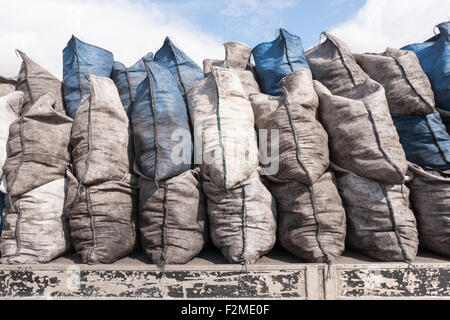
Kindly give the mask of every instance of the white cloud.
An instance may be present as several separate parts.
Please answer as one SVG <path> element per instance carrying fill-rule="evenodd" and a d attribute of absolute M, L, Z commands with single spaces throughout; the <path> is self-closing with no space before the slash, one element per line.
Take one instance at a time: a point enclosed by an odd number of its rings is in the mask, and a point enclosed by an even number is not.
<path fill-rule="evenodd" d="M 200 65 L 205 58 L 223 58 L 224 52 L 222 45 L 222 40 L 208 33 L 201 31 L 181 17 L 165 12 L 162 7 L 155 2 L 149 1 L 144 2 L 133 0 L 97 0 L 93 1 L 81 0 L 23 0 L 11 1 L 1 0 L 0 21 L 0 45 L 2 49 L 0 53 L 0 74 L 4 76 L 17 76 L 21 61 L 14 53 L 14 49 L 20 49 L 26 53 L 38 63 L 62 79 L 62 51 L 73 33 L 82 40 L 102 47 L 114 53 L 115 59 L 128 65 L 132 64 L 149 51 L 155 52 L 162 46 L 165 36 L 169 35 L 176 44 Z"/>
<path fill-rule="evenodd" d="M 437 24 L 450 19 L 450 1 L 434 0 L 367 0 L 366 4 L 360 10 L 355 17 L 333 28 L 330 32 L 345 41 L 354 52 L 382 52 L 388 47 L 399 48 L 411 43 L 422 42 L 433 36 L 433 27 Z"/>

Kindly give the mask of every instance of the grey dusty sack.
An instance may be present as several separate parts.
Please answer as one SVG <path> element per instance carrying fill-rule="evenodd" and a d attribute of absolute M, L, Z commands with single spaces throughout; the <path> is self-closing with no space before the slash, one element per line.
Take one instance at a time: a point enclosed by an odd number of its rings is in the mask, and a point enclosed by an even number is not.
<path fill-rule="evenodd" d="M 24 264 L 47 263 L 67 252 L 70 247 L 70 238 L 67 218 L 64 213 L 64 209 L 65 197 L 67 189 L 67 179 L 63 178 L 38 187 L 33 190 L 21 195 L 17 197 L 11 197 L 7 196 L 0 247 L 2 257 L 0 262 L 4 264 Z"/>
<path fill-rule="evenodd" d="M 169 264 L 185 264 L 198 255 L 203 248 L 207 238 L 206 200 L 201 189 L 199 168 L 182 173 L 183 174 L 160 183 L 158 188 L 154 181 L 140 177 L 139 183 L 140 187 L 139 222 L 140 238 L 144 252 L 150 262 L 160 265 Z"/>
<path fill-rule="evenodd" d="M 231 263 L 252 264 L 272 249 L 276 240 L 276 203 L 270 193 L 262 182 L 259 174 L 259 170 L 255 170 L 249 179 L 241 183 L 236 187 L 228 191 L 228 192 L 217 186 L 208 176 L 204 175 L 203 189 L 207 197 L 207 211 L 209 219 L 212 240 L 214 245 L 221 250 L 226 259 Z"/>
<path fill-rule="evenodd" d="M 355 54 L 356 61 L 370 77 L 384 86 L 389 104 L 390 112 L 394 114 L 419 115 L 425 115 L 434 112 L 435 103 L 434 96 L 429 79 L 423 70 L 417 57 L 413 52 L 409 51 L 387 48 L 386 52 L 379 54 Z"/>
<path fill-rule="evenodd" d="M 225 52 L 225 60 L 214 60 L 208 59 L 204 60 L 204 74 L 210 74 L 212 66 L 215 66 L 233 69 L 239 78 L 247 94 L 257 93 L 261 92 L 259 85 L 256 79 L 256 74 L 254 66 L 251 66 L 250 59 L 252 48 L 245 44 L 240 42 L 224 42 Z"/>
<path fill-rule="evenodd" d="M 278 146 L 278 159 L 272 159 L 279 162 L 279 170 L 272 176 L 280 180 L 295 180 L 308 185 L 312 184 L 323 175 L 328 168 L 329 164 L 328 135 L 316 118 L 319 101 L 315 91 L 310 70 L 306 69 L 298 69 L 280 81 L 280 86 L 285 93 L 281 96 L 272 96 L 264 94 L 251 94 L 250 99 L 255 117 L 256 128 L 259 130 L 263 129 L 267 130 L 267 139 L 263 142 L 260 135 L 260 149 L 266 143 L 267 154 L 275 152 Z M 278 133 L 279 141 L 273 140 L 272 134 Z M 268 167 L 274 166 L 272 161 L 264 165 Z"/>
<path fill-rule="evenodd" d="M 334 95 L 319 82 L 315 80 L 315 87 L 320 99 L 320 106 L 319 110 L 321 122 L 328 133 L 330 141 L 330 153 L 333 162 L 342 167 L 363 177 L 387 184 L 403 184 L 408 166 L 404 150 L 401 146 L 397 132 L 390 115 L 383 87 L 375 81 L 369 79 L 363 86 L 354 90 L 355 95 L 352 99 Z"/>
<path fill-rule="evenodd" d="M 254 127 L 254 114 L 246 93 L 236 73 L 232 69 L 213 67 L 211 72 L 206 78 L 188 92 L 188 101 L 192 111 L 191 118 L 194 122 L 195 132 L 195 143 L 196 163 L 201 163 L 202 172 L 211 178 L 213 183 L 224 190 L 234 188 L 249 178 L 259 165 L 259 154 L 256 135 Z"/>
<path fill-rule="evenodd" d="M 3 177 L 3 166 L 5 161 L 7 157 L 7 144 L 9 133 L 9 128 L 11 124 L 19 118 L 20 113 L 22 106 L 24 102 L 24 96 L 23 92 L 18 91 L 16 92 L 12 92 L 0 98 L 0 179 L 4 178 Z M 6 190 L 2 190 L 2 186 L 0 186 L 0 192 L 6 193 Z"/>
<path fill-rule="evenodd" d="M 50 182 L 64 178 L 66 169 L 70 161 L 69 143 L 73 120 L 63 113 L 58 112 L 55 97 L 50 94 L 45 94 L 34 104 L 24 111 L 20 118 L 13 122 L 9 128 L 8 149 L 8 156 L 3 168 L 7 183 L 8 191 L 11 196 L 20 196 L 36 188 L 44 185 Z"/>
<path fill-rule="evenodd" d="M 305 53 L 315 81 L 319 81 L 329 89 L 333 94 L 346 97 L 349 92 L 356 86 L 363 85 L 370 77 L 360 68 L 350 50 L 344 42 L 332 35 L 324 32 L 326 40 L 317 46 L 309 50 Z"/>
<path fill-rule="evenodd" d="M 62 82 L 49 72 L 32 60 L 24 53 L 18 50 L 17 51 L 23 60 L 20 71 L 17 77 L 16 90 L 24 92 L 25 103 L 23 107 L 25 111 L 35 103 L 44 95 L 48 93 L 51 93 L 55 99 L 55 110 L 58 112 L 65 113 L 62 95 Z"/>
<path fill-rule="evenodd" d="M 408 185 L 411 191 L 411 197 L 412 207 L 417 219 L 419 234 L 420 246 L 450 258 L 450 200 L 449 196 L 450 190 L 450 176 L 434 171 L 425 170 L 414 164 L 410 164 L 409 170 L 413 176 L 412 180 Z"/>
<path fill-rule="evenodd" d="M 90 86 L 91 95 L 85 96 L 75 116 L 71 139 L 72 151 L 75 175 L 82 185 L 89 186 L 111 181 L 121 181 L 128 176 L 132 167 L 133 159 L 133 147 L 128 117 L 120 99 L 117 88 L 111 79 L 94 76 L 88 75 Z"/>
<path fill-rule="evenodd" d="M 67 199 L 65 207 L 65 211 L 69 219 L 71 237 L 73 246 L 82 259 L 82 263 L 92 264 L 105 263 L 112 263 L 128 255 L 134 250 L 136 242 L 136 218 L 138 210 L 138 190 L 136 176 L 129 174 L 120 181 L 109 181 L 97 185 L 85 187 L 81 192 L 79 186 L 79 181 L 68 170 L 69 183 Z"/>
<path fill-rule="evenodd" d="M 332 173 L 328 172 L 310 187 L 296 181 L 270 182 L 270 189 L 278 204 L 279 223 L 278 228 L 278 235 L 281 245 L 302 260 L 313 263 L 333 263 L 340 257 L 345 248 L 346 222 L 345 212 Z"/>
<path fill-rule="evenodd" d="M 412 262 L 416 256 L 419 242 L 415 216 L 409 207 L 409 189 L 403 185 L 387 185 L 366 179 L 339 167 L 332 165 L 337 177 L 339 191 L 345 207 L 347 218 L 347 246 L 375 259 L 388 262 L 399 261 Z"/>

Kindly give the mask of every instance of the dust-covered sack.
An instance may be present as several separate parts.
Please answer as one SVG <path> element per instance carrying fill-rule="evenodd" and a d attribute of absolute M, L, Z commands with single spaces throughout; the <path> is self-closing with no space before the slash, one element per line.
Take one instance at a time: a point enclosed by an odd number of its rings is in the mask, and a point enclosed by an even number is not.
<path fill-rule="evenodd" d="M 47 263 L 67 252 L 70 247 L 70 237 L 67 218 L 64 212 L 64 206 L 67 187 L 67 179 L 62 178 L 40 186 L 35 189 L 16 197 L 12 197 L 6 196 L 7 202 L 4 214 L 3 229 L 0 243 L 1 255 L 2 257 L 0 262 L 4 264 L 24 264 Z"/>
<path fill-rule="evenodd" d="M 155 53 L 154 60 L 170 70 L 178 84 L 179 89 L 182 94 L 183 98 L 185 98 L 189 90 L 199 82 L 204 79 L 204 75 L 202 69 L 185 53 L 181 50 L 171 41 L 169 37 L 166 37 L 163 46 Z"/>
<path fill-rule="evenodd" d="M 259 154 L 256 135 L 254 127 L 254 114 L 246 93 L 237 75 L 232 69 L 213 67 L 211 73 L 188 93 L 188 99 L 195 127 L 195 139 L 196 164 L 201 163 L 202 172 L 208 176 L 216 186 L 223 190 L 232 189 L 249 178 L 259 165 Z"/>
<path fill-rule="evenodd" d="M 7 157 L 7 144 L 9 133 L 9 128 L 11 124 L 19 118 L 22 106 L 24 102 L 24 96 L 23 92 L 17 91 L 16 92 L 12 92 L 0 98 L 0 179 L 4 178 L 3 177 L 3 166 L 5 161 Z M 2 186 L 0 184 L 0 192 L 6 193 L 6 190 L 2 190 Z"/>
<path fill-rule="evenodd" d="M 158 181 L 165 180 L 176 176 L 190 169 L 192 164 L 192 138 L 189 125 L 186 105 L 173 76 L 169 70 L 153 60 L 146 62 L 147 76 L 138 88 L 132 112 L 132 121 L 134 145 L 136 156 L 134 168 L 137 174 Z"/>
<path fill-rule="evenodd" d="M 262 182 L 259 174 L 259 170 L 255 170 L 249 179 L 241 183 L 236 187 L 228 191 L 228 192 L 217 186 L 207 175 L 204 175 L 203 189 L 207 198 L 207 211 L 209 219 L 211 239 L 216 247 L 220 249 L 225 258 L 231 263 L 253 264 L 272 249 L 276 240 L 276 203 L 270 193 Z"/>
<path fill-rule="evenodd" d="M 374 80 L 380 83 L 385 89 L 390 111 L 392 114 L 413 115 L 424 115 L 435 112 L 435 104 L 434 95 L 429 80 L 423 70 L 417 57 L 413 52 L 402 50 L 387 48 L 386 52 L 379 54 L 356 54 L 354 55 L 358 63 L 367 74 Z"/>
<path fill-rule="evenodd" d="M 333 173 L 327 172 L 316 182 L 310 187 L 296 181 L 279 181 L 270 183 L 270 190 L 277 201 L 279 218 L 278 227 L 278 239 L 283 247 L 302 260 L 312 263 L 334 263 L 341 255 L 345 248 L 346 224 L 345 211 L 334 180 Z"/>
<path fill-rule="evenodd" d="M 316 118 L 317 110 L 319 103 L 318 97 L 315 91 L 311 73 L 309 69 L 298 69 L 280 81 L 280 85 L 284 92 L 283 96 L 277 97 L 264 94 L 251 94 L 250 99 L 255 117 L 255 123 L 260 135 L 259 140 L 259 149 L 265 149 L 268 159 L 261 164 L 267 168 L 267 174 L 281 180 L 295 180 L 308 185 L 312 184 L 323 175 L 328 168 L 329 162 L 328 135 Z M 270 172 L 271 169 L 276 170 L 274 166 L 276 160 L 279 167 L 276 173 Z M 263 139 L 262 130 L 266 130 L 267 138 Z M 275 138 L 278 133 L 278 140 Z"/>
<path fill-rule="evenodd" d="M 325 41 L 310 50 L 306 51 L 306 57 L 312 72 L 314 80 L 321 82 L 331 93 L 348 98 L 347 94 L 352 94 L 353 88 L 364 84 L 370 77 L 360 68 L 350 50 L 345 43 L 333 35 L 323 32 L 322 34 L 326 37 Z"/>
<path fill-rule="evenodd" d="M 337 178 L 339 191 L 343 201 L 347 217 L 347 246 L 379 261 L 391 262 L 400 261 L 411 262 L 415 259 L 418 249 L 418 235 L 415 216 L 409 207 L 409 189 L 403 185 L 387 185 L 363 178 L 342 168 L 332 165 Z"/>
<path fill-rule="evenodd" d="M 44 95 L 34 104 L 24 111 L 20 117 L 10 125 L 8 142 L 7 146 L 8 154 L 7 158 L 3 167 L 3 172 L 6 177 L 8 191 L 11 196 L 16 197 L 31 191 L 50 182 L 64 178 L 66 169 L 70 162 L 69 143 L 73 120 L 63 113 L 57 111 L 56 100 L 50 93 Z"/>
<path fill-rule="evenodd" d="M 411 197 L 412 207 L 417 219 L 419 234 L 419 242 L 420 246 L 427 249 L 450 258 L 450 177 L 441 173 L 435 171 L 425 170 L 411 163 L 409 169 L 413 176 L 412 181 L 408 183 L 411 193 Z"/>
<path fill-rule="evenodd" d="M 248 45 L 240 42 L 228 42 L 224 43 L 225 51 L 225 60 L 216 60 L 206 59 L 203 63 L 205 74 L 210 74 L 212 66 L 215 66 L 232 69 L 238 76 L 245 90 L 248 95 L 261 92 L 259 85 L 256 79 L 256 71 L 250 62 L 250 58 L 252 50 Z"/>
<path fill-rule="evenodd" d="M 73 148 L 72 152 L 74 168 L 74 172 L 81 184 L 89 186 L 111 181 L 121 181 L 128 176 L 132 169 L 133 159 L 132 137 L 128 118 L 119 96 L 117 88 L 112 80 L 88 74 L 91 95 L 85 97 L 75 117 L 70 141 Z"/>
<path fill-rule="evenodd" d="M 109 78 L 111 76 L 114 64 L 114 59 L 112 53 L 96 46 L 85 43 L 74 36 L 72 36 L 63 52 L 63 90 L 67 113 L 70 117 L 74 118 L 84 96 L 90 94 L 90 84 L 86 76 L 89 73 L 101 77 Z"/>
<path fill-rule="evenodd" d="M 414 52 L 420 61 L 422 67 L 430 80 L 435 96 L 437 107 L 446 111 L 450 111 L 450 38 L 450 21 L 448 21 L 435 26 L 440 31 L 437 35 L 424 43 L 408 45 L 402 48 L 404 50 L 409 50 Z"/>
<path fill-rule="evenodd" d="M 437 111 L 427 115 L 391 115 L 400 138 L 400 141 L 406 154 L 407 160 L 416 164 L 422 167 L 442 170 L 446 170 L 450 169 L 450 135 L 447 133 L 446 128 L 441 119 L 439 112 Z"/>
<path fill-rule="evenodd" d="M 24 113 L 44 95 L 48 93 L 51 93 L 55 99 L 55 111 L 65 113 L 62 92 L 62 85 L 61 81 L 30 58 L 23 51 L 16 50 L 22 59 L 21 67 L 17 78 L 6 78 L 0 77 L 0 83 L 13 85 L 16 91 L 22 91 L 24 94 L 24 103 L 23 107 Z"/>
<path fill-rule="evenodd" d="M 153 53 L 150 52 L 142 58 L 132 66 L 127 68 L 125 65 L 120 62 L 114 62 L 114 67 L 112 73 L 112 79 L 116 85 L 123 105 L 130 118 L 131 112 L 132 105 L 135 99 L 136 92 L 139 85 L 144 80 L 147 75 L 146 64 L 147 61 L 153 60 Z"/>
<path fill-rule="evenodd" d="M 93 264 L 103 263 L 107 264 L 112 263 L 128 255 L 134 250 L 136 242 L 136 220 L 138 209 L 138 187 L 135 175 L 129 174 L 120 181 L 110 181 L 80 189 L 79 186 L 80 182 L 68 171 L 69 182 L 68 193 L 65 209 L 69 220 L 72 243 L 76 251 L 82 257 L 82 263 Z"/>
<path fill-rule="evenodd" d="M 178 176 L 163 182 L 157 187 L 155 182 L 141 177 L 139 182 L 140 188 L 139 220 L 140 238 L 144 252 L 149 261 L 158 265 L 171 264 L 185 264 L 198 255 L 203 248 L 207 238 L 207 222 L 205 206 L 205 198 L 201 189 L 200 169 L 190 170 Z"/>
<path fill-rule="evenodd" d="M 280 80 L 288 75 L 295 70 L 303 68 L 309 68 L 303 49 L 301 39 L 297 36 L 290 33 L 284 29 L 279 29 L 279 36 L 271 42 L 262 43 L 256 46 L 252 51 L 255 62 L 256 72 L 263 92 L 272 95 L 279 95 L 283 94 L 283 90 L 279 85 Z"/>
<path fill-rule="evenodd" d="M 321 121 L 329 136 L 331 160 L 338 165 L 363 177 L 387 184 L 402 184 L 407 170 L 407 162 L 388 108 L 383 87 L 371 79 L 354 92 L 359 92 L 361 97 L 356 96 L 352 99 L 334 95 L 319 82 L 315 80 L 315 88 L 320 100 L 319 112 Z"/>

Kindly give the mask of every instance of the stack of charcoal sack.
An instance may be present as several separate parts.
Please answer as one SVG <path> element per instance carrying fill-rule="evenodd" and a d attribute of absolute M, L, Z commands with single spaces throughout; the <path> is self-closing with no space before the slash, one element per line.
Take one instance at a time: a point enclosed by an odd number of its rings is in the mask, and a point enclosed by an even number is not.
<path fill-rule="evenodd" d="M 63 52 L 64 66 L 63 88 L 67 111 L 74 120 L 70 141 L 72 148 L 73 169 L 68 170 L 69 181 L 66 211 L 70 224 L 72 243 L 76 251 L 82 257 L 82 262 L 88 264 L 111 263 L 129 254 L 134 250 L 136 241 L 136 219 L 138 200 L 137 179 L 131 172 L 133 158 L 131 134 L 128 117 L 114 82 L 110 78 L 114 62 L 112 53 L 100 48 L 83 42 L 75 37 L 72 37 Z"/>
<path fill-rule="evenodd" d="M 303 261 L 314 263 L 335 263 L 345 249 L 346 224 L 345 211 L 336 186 L 334 175 L 329 169 L 328 135 L 317 119 L 319 100 L 314 88 L 311 71 L 306 60 L 300 38 L 280 28 L 278 37 L 274 41 L 260 44 L 253 49 L 257 75 L 264 93 L 251 94 L 250 98 L 255 117 L 255 124 L 260 133 L 259 146 L 263 154 L 272 155 L 265 160 L 261 159 L 265 174 L 270 182 L 269 189 L 277 201 L 279 218 L 278 237 L 281 245 Z"/>
<path fill-rule="evenodd" d="M 203 189 L 207 198 L 207 209 L 210 225 L 210 233 L 214 245 L 219 248 L 229 263 L 252 264 L 272 249 L 276 240 L 276 205 L 260 174 L 257 138 L 254 126 L 254 116 L 248 94 L 260 92 L 255 76 L 254 68 L 250 63 L 251 48 L 245 44 L 237 42 L 224 43 L 226 60 L 204 60 L 205 79 L 193 87 L 188 93 L 187 98 L 194 129 L 195 155 L 195 163 L 200 164 L 203 180 Z"/>
<path fill-rule="evenodd" d="M 200 168 L 193 169 L 192 162 L 193 147 L 190 121 L 186 101 L 186 92 L 195 84 L 203 79 L 203 72 L 185 53 L 175 46 L 168 37 L 162 47 L 155 55 L 153 60 L 148 55 L 125 73 L 127 81 L 115 81 L 119 89 L 123 86 L 131 86 L 121 96 L 124 103 L 130 96 L 132 103 L 131 118 L 136 159 L 134 163 L 134 172 L 139 175 L 140 198 L 139 211 L 139 224 L 141 243 L 145 254 L 149 261 L 162 267 L 166 264 L 185 264 L 198 255 L 205 245 L 207 238 L 207 222 L 204 196 L 201 187 Z M 133 71 L 135 78 L 130 77 Z"/>
<path fill-rule="evenodd" d="M 415 216 L 409 207 L 409 189 L 405 186 L 408 163 L 393 122 L 383 86 L 370 78 L 357 63 L 349 49 L 342 41 L 327 33 L 323 33 L 327 40 L 305 52 L 315 81 L 315 87 L 320 99 L 320 119 L 329 136 L 330 154 L 333 162 L 332 166 L 337 176 L 339 190 L 347 213 L 347 246 L 373 258 L 383 261 L 404 261 L 410 263 L 414 260 L 418 249 L 418 235 Z"/>
<path fill-rule="evenodd" d="M 2 115 L 0 132 L 2 176 L 1 192 L 5 194 L 6 205 L 3 215 L 3 230 L 0 243 L 1 262 L 7 264 L 23 264 L 46 263 L 69 251 L 70 241 L 67 218 L 64 212 L 67 187 L 66 171 L 70 163 L 69 141 L 73 120 L 65 114 L 61 89 L 62 84 L 59 80 L 32 60 L 23 52 L 17 51 L 23 60 L 18 77 L 13 79 L 0 78 L 0 82 L 8 85 L 7 91 L 16 90 L 0 99 L 0 107 Z"/>
<path fill-rule="evenodd" d="M 396 127 L 407 158 L 410 163 L 410 176 L 414 179 L 407 184 L 411 191 L 412 208 L 417 218 L 419 234 L 420 246 L 446 256 L 450 256 L 450 202 L 444 194 L 450 191 L 450 137 L 442 121 L 439 113 L 435 108 L 435 100 L 431 84 L 423 70 L 416 55 L 410 51 L 401 50 L 388 48 L 384 53 L 355 55 L 357 62 L 371 78 L 382 84 L 385 89 L 390 111 Z"/>

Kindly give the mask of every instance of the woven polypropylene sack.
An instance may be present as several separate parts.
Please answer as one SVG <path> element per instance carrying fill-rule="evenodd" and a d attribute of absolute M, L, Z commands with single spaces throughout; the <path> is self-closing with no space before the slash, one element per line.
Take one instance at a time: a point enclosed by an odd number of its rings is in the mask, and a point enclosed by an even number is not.
<path fill-rule="evenodd" d="M 413 262 L 418 250 L 418 235 L 415 216 L 409 207 L 409 189 L 403 185 L 387 185 L 363 178 L 342 168 L 332 165 L 337 178 L 338 188 L 345 207 L 347 219 L 347 236 L 346 240 L 347 246 L 377 260 L 388 262 L 402 261 Z"/>
<path fill-rule="evenodd" d="M 165 180 L 176 176 L 190 169 L 192 164 L 192 138 L 189 125 L 186 105 L 174 79 L 170 71 L 155 61 L 147 61 L 147 75 L 144 81 L 139 85 L 133 107 L 132 116 L 133 137 L 136 156 L 135 172 L 142 176 L 159 181 Z"/>
<path fill-rule="evenodd" d="M 43 96 L 15 121 L 11 125 L 9 129 L 9 136 L 7 145 L 8 155 L 3 168 L 3 172 L 6 177 L 8 191 L 11 196 L 20 196 L 36 188 L 44 185 L 50 182 L 64 178 L 66 169 L 70 162 L 69 142 L 73 121 L 71 118 L 56 110 L 56 100 L 50 93 Z"/>
<path fill-rule="evenodd" d="M 142 58 L 132 66 L 128 68 L 120 62 L 115 62 L 114 67 L 112 73 L 112 78 L 117 87 L 122 103 L 129 117 L 131 116 L 131 108 L 133 103 L 135 99 L 137 89 L 140 83 L 144 80 L 147 75 L 146 62 L 153 59 L 153 53 L 150 52 Z"/>
<path fill-rule="evenodd" d="M 383 54 L 356 54 L 354 55 L 358 63 L 371 78 L 384 86 L 391 113 L 395 114 L 418 115 L 425 115 L 434 112 L 435 103 L 434 96 L 431 85 L 418 60 L 416 55 L 409 51 L 388 48 Z"/>
<path fill-rule="evenodd" d="M 420 246 L 444 256 L 450 257 L 450 200 L 449 196 L 450 190 L 450 178 L 438 172 L 423 169 L 418 166 L 411 164 L 409 168 L 414 178 L 408 185 L 411 191 L 411 197 L 412 207 L 417 219 Z"/>
<path fill-rule="evenodd" d="M 252 50 L 248 45 L 240 42 L 228 42 L 224 43 L 225 51 L 225 60 L 216 60 L 206 59 L 203 63 L 205 74 L 209 74 L 214 66 L 233 69 L 233 70 L 238 76 L 245 90 L 248 95 L 261 92 L 259 85 L 256 79 L 256 74 L 254 68 L 250 62 L 250 58 Z"/>
<path fill-rule="evenodd" d="M 283 94 L 283 90 L 279 85 L 279 81 L 283 78 L 287 76 L 293 71 L 302 68 L 309 68 L 304 52 L 301 40 L 298 36 L 294 35 L 283 29 L 279 29 L 279 35 L 274 41 L 270 42 L 262 43 L 255 47 L 252 52 L 255 62 L 256 72 L 263 92 L 272 95 L 279 95 Z"/>
<path fill-rule="evenodd" d="M 23 60 L 21 66 L 18 76 L 12 81 L 9 83 L 14 84 L 16 91 L 22 91 L 24 94 L 24 99 L 23 112 L 25 112 L 43 96 L 48 93 L 51 93 L 55 99 L 55 111 L 65 113 L 62 92 L 62 84 L 60 80 L 31 59 L 22 51 L 16 50 L 22 59 Z M 0 77 L 0 83 L 5 82 L 2 77 Z"/>
<path fill-rule="evenodd" d="M 0 247 L 2 256 L 0 262 L 6 264 L 23 264 L 46 263 L 66 253 L 70 247 L 70 237 L 67 218 L 64 212 L 64 206 L 67 187 L 67 179 L 60 179 L 55 181 L 50 182 L 22 195 L 8 199 L 4 214 L 3 229 L 0 243 Z"/>
<path fill-rule="evenodd" d="M 317 80 L 327 87 L 333 94 L 341 96 L 348 97 L 347 94 L 351 94 L 354 87 L 364 84 L 370 77 L 360 68 L 350 50 L 344 42 L 330 34 L 324 32 L 326 40 L 317 46 L 307 51 L 306 56 L 313 75 L 314 80 Z"/>
<path fill-rule="evenodd" d="M 360 93 L 362 99 L 350 99 L 331 94 L 321 83 L 315 80 L 315 87 L 320 100 L 319 112 L 321 121 L 329 135 L 331 159 L 338 165 L 361 176 L 387 184 L 403 184 L 407 168 L 407 163 L 405 154 L 400 143 L 398 135 L 389 112 L 383 87 L 373 80 L 369 80 L 356 90 Z"/>
<path fill-rule="evenodd" d="M 96 46 L 85 43 L 74 36 L 73 35 L 63 52 L 63 90 L 67 113 L 70 117 L 74 118 L 81 103 L 84 96 L 90 94 L 90 84 L 86 76 L 89 73 L 101 77 L 109 78 L 111 76 L 114 64 L 114 59 L 112 53 Z"/>
<path fill-rule="evenodd" d="M 207 221 L 205 207 L 205 198 L 201 189 L 200 176 L 200 169 L 191 170 L 169 180 L 162 182 L 158 188 L 154 181 L 148 180 L 141 177 L 139 182 L 140 188 L 139 221 L 140 237 L 144 253 L 150 262 L 158 265 L 171 264 L 185 264 L 198 255 L 203 248 L 207 238 Z"/>
<path fill-rule="evenodd" d="M 406 154 L 408 161 L 412 162 L 422 167 L 431 168 L 442 170 L 446 170 L 450 169 L 450 135 L 447 133 L 446 128 L 442 121 L 438 111 L 427 115 L 420 116 L 408 115 L 392 115 L 393 120 L 400 138 L 401 143 Z"/>
<path fill-rule="evenodd" d="M 5 161 L 7 157 L 7 147 L 6 149 L 9 133 L 9 128 L 11 124 L 19 118 L 20 113 L 22 106 L 24 102 L 24 96 L 23 92 L 18 91 L 10 93 L 6 96 L 0 97 L 0 179 L 3 178 L 3 166 Z M 2 186 L 0 186 L 0 192 L 6 193 L 6 190 L 2 190 Z"/>
<path fill-rule="evenodd" d="M 417 55 L 423 69 L 430 80 L 435 96 L 437 108 L 438 107 L 445 110 L 450 111 L 450 38 L 450 21 L 439 24 L 437 27 L 441 33 L 426 42 L 421 44 L 414 44 L 401 48 L 404 50 L 408 50 L 412 51 Z"/>
<path fill-rule="evenodd" d="M 130 174 L 120 182 L 111 181 L 84 188 L 82 193 L 78 187 L 79 181 L 68 171 L 69 182 L 68 193 L 65 210 L 69 220 L 72 243 L 76 251 L 82 257 L 82 263 L 93 264 L 103 263 L 107 264 L 112 263 L 128 255 L 134 250 L 136 242 L 136 219 L 138 211 L 138 188 L 135 176 Z"/>
<path fill-rule="evenodd" d="M 272 249 L 276 240 L 276 202 L 261 180 L 258 170 L 255 170 L 251 177 L 232 190 L 226 191 L 216 185 L 208 176 L 204 175 L 203 189 L 207 198 L 207 211 L 209 219 L 211 240 L 216 247 L 220 249 L 227 261 L 231 263 L 253 264 Z"/>
<path fill-rule="evenodd" d="M 328 172 L 310 187 L 296 181 L 270 182 L 270 190 L 277 201 L 279 218 L 278 227 L 278 238 L 281 245 L 299 258 L 311 263 L 334 263 L 341 255 L 345 248 L 346 224 L 345 211 L 334 180 L 332 173 Z"/>
<path fill-rule="evenodd" d="M 254 114 L 246 93 L 237 75 L 232 69 L 213 67 L 211 72 L 205 80 L 201 82 L 188 93 L 189 104 L 193 113 L 191 117 L 195 125 L 195 142 L 199 144 L 195 145 L 196 163 L 201 162 L 202 172 L 209 176 L 216 186 L 226 189 L 232 189 L 249 178 L 259 165 L 259 154 L 256 135 L 254 127 Z M 197 160 L 201 156 L 201 161 Z"/>
<path fill-rule="evenodd" d="M 267 141 L 259 140 L 260 148 L 266 143 L 268 154 L 274 152 L 278 149 L 278 158 L 279 168 L 276 174 L 271 175 L 280 180 L 295 180 L 308 185 L 312 184 L 323 175 L 328 168 L 329 164 L 328 135 L 316 118 L 319 100 L 314 88 L 311 72 L 307 69 L 298 69 L 280 81 L 280 85 L 284 92 L 283 96 L 278 97 L 262 94 L 252 94 L 250 99 L 255 117 L 255 123 L 258 130 L 267 130 Z M 278 142 L 276 138 L 272 143 L 272 135 L 278 133 Z M 266 167 L 273 166 L 272 160 Z"/>
<path fill-rule="evenodd" d="M 112 80 L 88 74 L 91 95 L 85 97 L 75 117 L 70 141 L 73 148 L 72 153 L 75 174 L 81 184 L 88 186 L 110 181 L 122 181 L 132 171 L 133 159 L 132 136 L 128 117 L 122 104 L 116 86 Z"/>
<path fill-rule="evenodd" d="M 184 98 L 186 98 L 187 92 L 200 81 L 204 79 L 204 75 L 202 69 L 185 53 L 181 50 L 167 37 L 164 42 L 163 46 L 155 53 L 154 60 L 170 70 L 177 82 L 179 88 Z"/>

